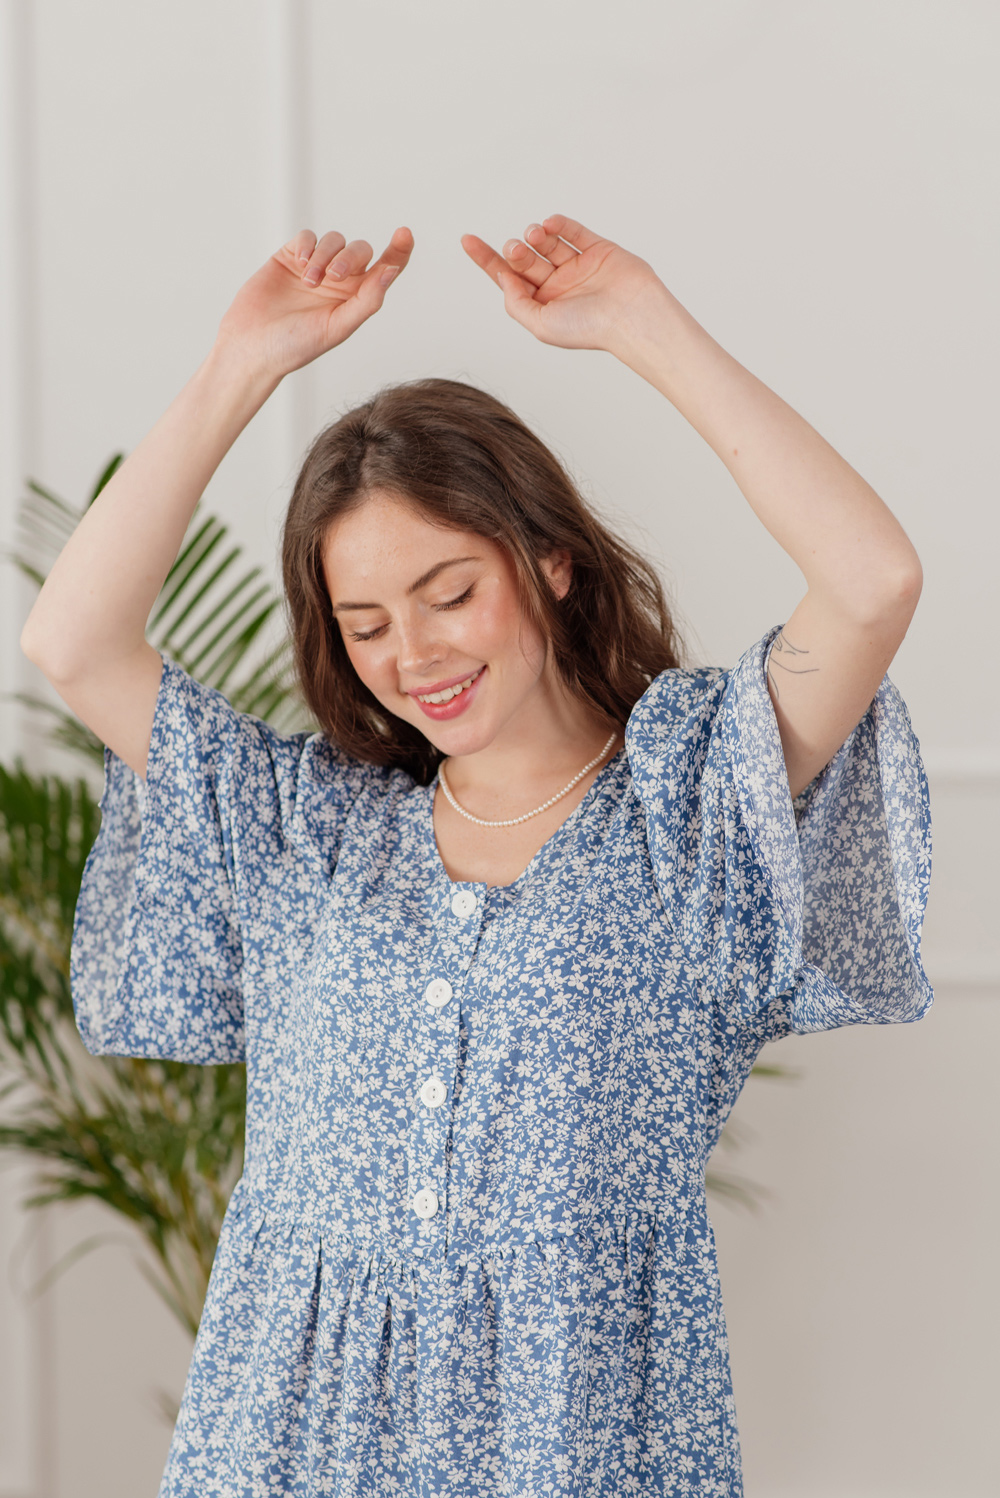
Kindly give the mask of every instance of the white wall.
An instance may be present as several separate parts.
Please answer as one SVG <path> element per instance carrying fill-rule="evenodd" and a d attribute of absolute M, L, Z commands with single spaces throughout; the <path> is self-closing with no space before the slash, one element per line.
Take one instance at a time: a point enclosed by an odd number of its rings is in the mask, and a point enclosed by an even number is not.
<path fill-rule="evenodd" d="M 970 0 L 619 0 L 619 4 L 385 0 L 363 6 L 287 0 L 176 0 L 167 8 L 114 0 L 3 0 L 0 263 L 0 544 L 9 545 L 21 482 L 28 473 L 78 501 L 113 450 L 134 446 L 202 359 L 234 290 L 301 225 L 369 239 L 378 251 L 398 223 L 413 228 L 416 253 L 381 314 L 346 345 L 289 379 L 224 462 L 207 495 L 277 582 L 277 534 L 299 455 L 318 424 L 383 383 L 430 373 L 472 380 L 505 397 L 569 463 L 588 491 L 664 568 L 695 658 L 725 665 L 796 605 L 804 580 L 758 522 L 718 460 L 660 395 L 606 355 L 545 348 L 512 322 L 457 240 L 468 229 L 498 244 L 551 211 L 565 211 L 643 255 L 713 336 L 809 419 L 879 491 L 912 537 L 924 564 L 923 600 L 890 672 L 907 701 L 929 770 L 934 818 L 934 874 L 924 953 L 938 1002 L 920 1025 L 795 1038 L 772 1050 L 802 1074 L 787 1085 L 752 1080 L 734 1115 L 755 1132 L 734 1164 L 774 1193 L 757 1217 L 715 1208 L 749 1498 L 976 1498 L 997 1492 L 995 1061 L 1000 1039 L 1000 892 L 992 851 L 1000 834 L 996 597 L 998 518 L 993 431 L 997 406 L 997 8 Z M 169 1434 L 150 1408 L 157 1385 L 180 1392 L 188 1349 L 118 1243 L 99 1250 L 29 1305 L 24 1288 L 77 1239 L 117 1224 L 89 1208 L 21 1220 L 10 1174 L 0 1175 L 0 1495 L 4 1498 L 137 1498 L 155 1493 Z M 0 606 L 0 691 L 45 690 L 16 643 L 33 592 L 5 567 Z M 21 711 L 4 702 L 0 753 L 72 771 Z"/>

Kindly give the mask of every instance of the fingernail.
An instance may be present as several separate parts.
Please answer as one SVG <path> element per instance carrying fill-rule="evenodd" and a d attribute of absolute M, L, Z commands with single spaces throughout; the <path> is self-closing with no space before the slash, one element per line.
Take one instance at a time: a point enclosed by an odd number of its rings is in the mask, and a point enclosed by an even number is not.
<path fill-rule="evenodd" d="M 320 278 L 320 271 L 314 267 L 305 273 L 303 277 L 304 281 L 308 284 L 317 285 Z"/>
<path fill-rule="evenodd" d="M 389 285 L 398 273 L 400 267 L 392 267 L 384 271 L 380 278 L 380 286 L 384 288 Z"/>
<path fill-rule="evenodd" d="M 345 273 L 345 267 L 342 265 L 333 265 L 328 270 L 328 275 L 334 279 L 340 279 L 344 277 Z"/>

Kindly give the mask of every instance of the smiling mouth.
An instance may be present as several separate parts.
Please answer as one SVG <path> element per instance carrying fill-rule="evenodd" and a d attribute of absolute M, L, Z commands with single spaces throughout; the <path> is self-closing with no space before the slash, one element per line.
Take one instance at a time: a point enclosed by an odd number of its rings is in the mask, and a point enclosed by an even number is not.
<path fill-rule="evenodd" d="M 444 704 L 459 695 L 476 681 L 484 668 L 482 666 L 465 680 L 453 686 L 431 694 L 414 694 L 419 702 L 435 705 Z"/>

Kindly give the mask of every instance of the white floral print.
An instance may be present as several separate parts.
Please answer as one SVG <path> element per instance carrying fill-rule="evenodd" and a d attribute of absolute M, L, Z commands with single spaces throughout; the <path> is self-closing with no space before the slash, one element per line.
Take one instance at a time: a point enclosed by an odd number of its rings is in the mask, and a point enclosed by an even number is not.
<path fill-rule="evenodd" d="M 282 736 L 164 658 L 145 782 L 107 749 L 101 830 L 88 859 L 76 915 L 71 976 L 79 1032 L 92 1053 L 247 1062 L 246 1162 L 227 1211 L 159 1498 L 577 1495 L 740 1497 L 743 1483 L 725 1324 L 704 1185 L 705 1162 L 763 1044 L 794 1032 L 920 1019 L 933 1001 L 919 952 L 931 857 L 928 786 L 907 709 L 887 676 L 866 714 L 822 773 L 792 802 L 764 671 L 776 625 L 730 669 L 667 670 L 652 682 L 628 721 L 625 745 L 518 879 L 504 888 L 449 880 L 433 839 L 433 785 L 351 759 L 317 733 Z"/>

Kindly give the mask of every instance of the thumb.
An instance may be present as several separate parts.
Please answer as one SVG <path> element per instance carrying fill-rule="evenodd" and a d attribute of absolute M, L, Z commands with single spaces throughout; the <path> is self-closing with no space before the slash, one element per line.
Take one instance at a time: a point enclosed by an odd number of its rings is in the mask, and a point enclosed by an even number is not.
<path fill-rule="evenodd" d="M 345 308 L 352 305 L 357 326 L 366 320 L 382 307 L 388 288 L 398 276 L 402 267 L 398 266 L 387 266 L 384 261 L 378 261 L 369 268 L 353 297 L 343 304 Z"/>
<path fill-rule="evenodd" d="M 505 308 L 510 315 L 523 326 L 536 333 L 541 310 L 519 276 L 508 270 L 497 271 L 497 281 L 503 294 Z"/>

